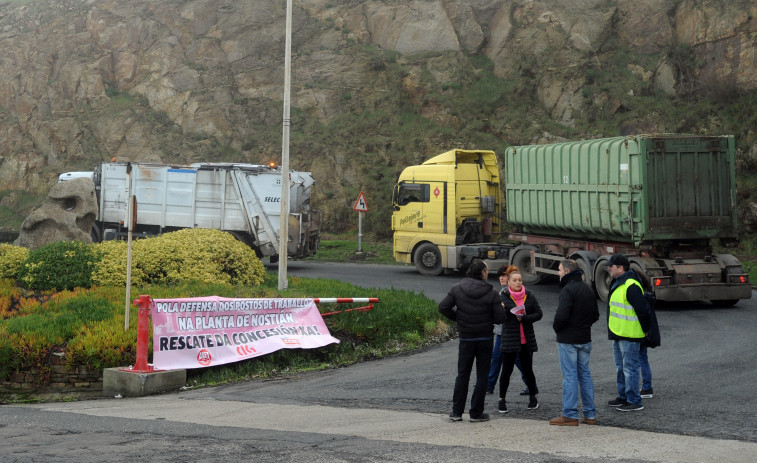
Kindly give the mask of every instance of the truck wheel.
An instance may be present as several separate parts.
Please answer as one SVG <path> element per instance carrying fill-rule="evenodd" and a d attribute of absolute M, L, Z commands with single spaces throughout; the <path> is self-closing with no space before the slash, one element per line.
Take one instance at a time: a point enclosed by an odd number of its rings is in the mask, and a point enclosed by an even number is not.
<path fill-rule="evenodd" d="M 593 283 L 592 276 L 588 263 L 582 258 L 576 258 L 575 260 L 578 268 L 582 270 L 583 274 L 582 278 L 583 282 L 591 287 Z"/>
<path fill-rule="evenodd" d="M 640 278 L 640 282 L 642 286 L 645 291 L 653 291 L 654 288 L 652 287 L 650 279 L 646 271 L 646 267 L 642 263 L 632 260 L 631 262 L 630 269 L 634 270 Z"/>
<path fill-rule="evenodd" d="M 90 232 L 90 236 L 94 244 L 102 241 L 102 239 L 99 228 L 98 229 L 96 225 L 94 226 L 93 226 Z"/>
<path fill-rule="evenodd" d="M 441 253 L 436 245 L 429 243 L 422 243 L 416 250 L 414 254 L 414 263 L 419 273 L 425 275 L 434 276 L 439 275 L 442 271 Z"/>
<path fill-rule="evenodd" d="M 608 258 L 601 258 L 595 263 L 594 274 L 595 290 L 600 300 L 606 303 L 609 297 L 610 284 L 612 279 L 606 265 Z"/>
<path fill-rule="evenodd" d="M 511 265 L 517 266 L 521 273 L 524 284 L 528 285 L 537 284 L 541 281 L 542 276 L 536 273 L 536 272 L 532 267 L 531 262 L 530 251 L 535 248 L 528 248 L 524 247 L 517 250 L 510 261 Z"/>

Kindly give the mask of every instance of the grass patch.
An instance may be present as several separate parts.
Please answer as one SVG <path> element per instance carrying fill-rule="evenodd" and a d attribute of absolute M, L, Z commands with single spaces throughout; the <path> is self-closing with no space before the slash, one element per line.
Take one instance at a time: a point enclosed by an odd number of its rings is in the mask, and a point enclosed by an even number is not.
<path fill-rule="evenodd" d="M 0 205 L 0 223 L 2 223 L 4 227 L 13 230 L 19 230 L 23 222 L 24 218 L 21 214 L 5 206 Z"/>
<path fill-rule="evenodd" d="M 306 260 L 315 261 L 340 262 L 365 262 L 387 264 L 396 263 L 392 251 L 392 243 L 385 241 L 374 241 L 369 238 L 363 237 L 361 245 L 362 252 L 358 252 L 358 239 L 357 232 L 353 234 L 342 234 L 330 239 L 322 239 L 316 255 L 307 258 Z"/>
<path fill-rule="evenodd" d="M 344 312 L 323 317 L 331 334 L 342 342 L 318 349 L 306 350 L 282 350 L 275 353 L 235 364 L 188 371 L 188 387 L 211 386 L 230 382 L 273 377 L 327 368 L 334 368 L 419 348 L 449 339 L 452 333 L 450 325 L 439 315 L 435 303 L 423 296 L 406 291 L 358 288 L 350 284 L 334 280 L 290 278 L 289 297 L 308 296 L 316 297 L 325 294 L 355 294 L 376 297 L 382 302 L 375 304 L 373 310 L 365 312 L 360 311 Z M 319 304 L 320 313 L 343 310 L 358 305 L 342 304 Z M 275 277 L 271 275 L 270 284 L 276 284 Z"/>

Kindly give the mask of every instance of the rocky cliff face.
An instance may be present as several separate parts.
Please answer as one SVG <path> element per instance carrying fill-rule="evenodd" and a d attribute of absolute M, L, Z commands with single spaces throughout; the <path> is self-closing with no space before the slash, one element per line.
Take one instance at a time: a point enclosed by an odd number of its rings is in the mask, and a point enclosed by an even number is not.
<path fill-rule="evenodd" d="M 285 1 L 179 0 L 61 0 L 1 4 L 0 11 L 0 196 L 0 206 L 19 210 L 22 192 L 45 195 L 58 172 L 88 169 L 96 162 L 109 159 L 172 162 L 227 160 L 261 162 L 279 158 L 285 11 Z M 555 122 L 570 127 L 596 113 L 606 117 L 629 106 L 604 90 L 591 87 L 591 73 L 604 70 L 607 60 L 620 53 L 644 56 L 643 64 L 628 65 L 628 73 L 674 99 L 694 81 L 746 91 L 757 90 L 757 0 L 671 0 L 418 0 L 404 1 L 304 0 L 295 2 L 292 77 L 292 110 L 312 124 L 330 124 L 363 111 L 392 113 L 392 105 L 415 105 L 417 116 L 455 131 L 465 122 L 443 102 L 428 98 L 429 82 L 454 91 L 466 58 L 483 56 L 491 60 L 497 78 L 529 80 L 528 97 Z M 336 148 L 302 160 L 293 155 L 293 168 L 313 171 L 317 180 L 330 186 L 325 224 L 342 221 L 337 210 L 351 203 L 363 163 L 393 164 L 387 137 L 355 149 Z M 630 124 L 652 131 L 674 131 L 678 128 L 647 120 Z M 523 142 L 505 128 L 488 128 L 503 143 Z M 419 159 L 439 151 L 442 146 L 417 144 Z M 387 69 L 386 53 L 391 53 L 402 71 L 399 78 Z M 308 140 L 294 138 L 296 149 L 307 150 Z"/>

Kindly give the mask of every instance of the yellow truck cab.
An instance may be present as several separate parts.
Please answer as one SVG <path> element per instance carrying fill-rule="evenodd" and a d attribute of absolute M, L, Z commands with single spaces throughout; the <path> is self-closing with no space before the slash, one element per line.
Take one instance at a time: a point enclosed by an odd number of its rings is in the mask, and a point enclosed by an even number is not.
<path fill-rule="evenodd" d="M 437 155 L 420 165 L 410 166 L 403 170 L 393 191 L 393 202 L 392 229 L 394 233 L 393 244 L 394 257 L 398 262 L 413 263 L 421 274 L 438 275 L 446 269 L 465 270 L 473 258 L 492 259 L 507 255 L 508 247 L 501 247 L 492 241 L 500 234 L 500 223 L 502 219 L 502 193 L 500 187 L 500 176 L 496 156 L 493 151 L 456 149 Z"/>

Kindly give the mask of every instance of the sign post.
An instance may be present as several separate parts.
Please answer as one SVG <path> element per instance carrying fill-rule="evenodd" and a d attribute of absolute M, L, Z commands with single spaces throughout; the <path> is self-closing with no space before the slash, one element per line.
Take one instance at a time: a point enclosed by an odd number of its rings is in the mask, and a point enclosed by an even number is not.
<path fill-rule="evenodd" d="M 130 300 L 131 284 L 132 262 L 132 245 L 133 229 L 137 222 L 137 200 L 135 195 L 131 195 L 128 203 L 127 204 L 127 224 L 128 228 L 127 251 L 126 292 L 125 317 L 124 326 L 124 330 L 127 331 L 129 327 L 130 319 Z"/>
<path fill-rule="evenodd" d="M 288 252 L 288 228 L 290 188 L 289 159 L 290 125 L 290 97 L 291 75 L 291 42 L 292 20 L 292 0 L 287 0 L 286 18 L 285 59 L 284 102 L 282 126 L 283 126 L 282 137 L 281 188 L 279 244 L 278 277 L 278 290 L 284 290 L 288 288 L 287 266 Z"/>
<path fill-rule="evenodd" d="M 353 206 L 353 210 L 357 211 L 359 213 L 359 217 L 358 242 L 358 252 L 362 252 L 362 217 L 364 212 L 368 211 L 368 207 L 366 202 L 364 193 L 361 191 L 358 197 Z"/>

